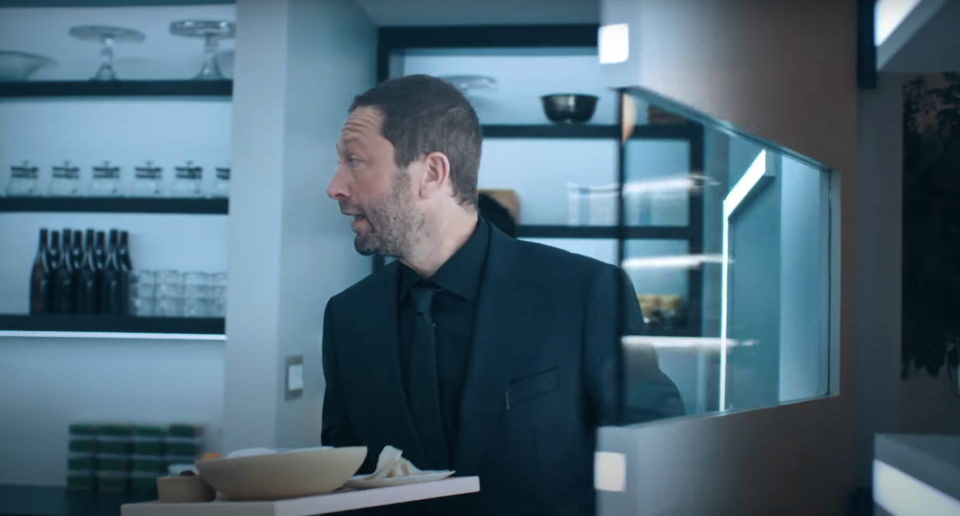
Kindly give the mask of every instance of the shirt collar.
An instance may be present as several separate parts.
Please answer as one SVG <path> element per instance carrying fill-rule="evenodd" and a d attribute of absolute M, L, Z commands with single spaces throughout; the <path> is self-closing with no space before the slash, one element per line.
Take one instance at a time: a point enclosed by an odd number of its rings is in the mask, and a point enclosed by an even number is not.
<path fill-rule="evenodd" d="M 429 280 L 433 284 L 458 296 L 469 301 L 475 301 L 478 296 L 479 288 L 485 266 L 490 234 L 489 223 L 483 219 L 479 217 L 476 229 L 464 245 L 451 256 Z M 401 263 L 401 279 L 400 300 L 402 301 L 417 282 L 423 281 L 419 274 Z"/>

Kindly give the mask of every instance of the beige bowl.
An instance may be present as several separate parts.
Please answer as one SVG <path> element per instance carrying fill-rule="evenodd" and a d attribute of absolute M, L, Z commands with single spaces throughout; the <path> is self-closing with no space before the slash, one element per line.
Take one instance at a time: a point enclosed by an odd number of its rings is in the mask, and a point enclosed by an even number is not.
<path fill-rule="evenodd" d="M 204 460 L 198 461 L 196 465 L 199 476 L 228 499 L 240 501 L 273 500 L 311 496 L 329 493 L 343 486 L 360 468 L 367 455 L 367 447 L 344 447 L 340 448 L 318 448 L 281 452 L 261 455 Z"/>

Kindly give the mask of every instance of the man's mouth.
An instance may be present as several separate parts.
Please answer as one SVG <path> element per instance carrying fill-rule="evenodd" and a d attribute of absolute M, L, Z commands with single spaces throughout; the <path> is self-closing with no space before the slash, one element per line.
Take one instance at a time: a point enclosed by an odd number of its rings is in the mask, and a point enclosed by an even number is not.
<path fill-rule="evenodd" d="M 353 228 L 357 228 L 358 226 L 362 224 L 366 221 L 366 217 L 362 215 L 350 215 L 353 219 L 351 223 L 351 227 Z"/>

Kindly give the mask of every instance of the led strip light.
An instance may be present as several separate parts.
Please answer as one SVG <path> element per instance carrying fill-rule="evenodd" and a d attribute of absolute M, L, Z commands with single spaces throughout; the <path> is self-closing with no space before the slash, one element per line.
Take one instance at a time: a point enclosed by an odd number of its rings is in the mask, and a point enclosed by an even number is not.
<path fill-rule="evenodd" d="M 766 152 L 764 149 L 757 157 L 746 172 L 734 186 L 723 201 L 721 294 L 720 339 L 719 410 L 726 411 L 727 348 L 729 344 L 727 336 L 728 330 L 728 293 L 729 285 L 728 280 L 730 255 L 729 244 L 729 219 L 748 195 L 760 181 L 766 173 Z"/>
<path fill-rule="evenodd" d="M 627 347 L 637 347 L 647 345 L 651 345 L 657 348 L 670 348 L 677 349 L 688 348 L 705 349 L 722 347 L 723 339 L 717 338 L 691 337 L 671 337 L 649 336 L 626 336 L 622 338 L 622 344 Z M 757 344 L 756 340 L 739 341 L 727 339 L 726 342 L 726 347 L 749 347 Z"/>

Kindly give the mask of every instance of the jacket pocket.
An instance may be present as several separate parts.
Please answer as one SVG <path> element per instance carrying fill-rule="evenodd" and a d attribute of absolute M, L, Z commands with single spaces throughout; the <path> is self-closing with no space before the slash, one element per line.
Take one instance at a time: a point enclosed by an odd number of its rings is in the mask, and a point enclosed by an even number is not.
<path fill-rule="evenodd" d="M 512 405 L 547 394 L 556 390 L 558 385 L 558 368 L 554 367 L 545 371 L 511 381 L 507 391 L 507 409 Z"/>

